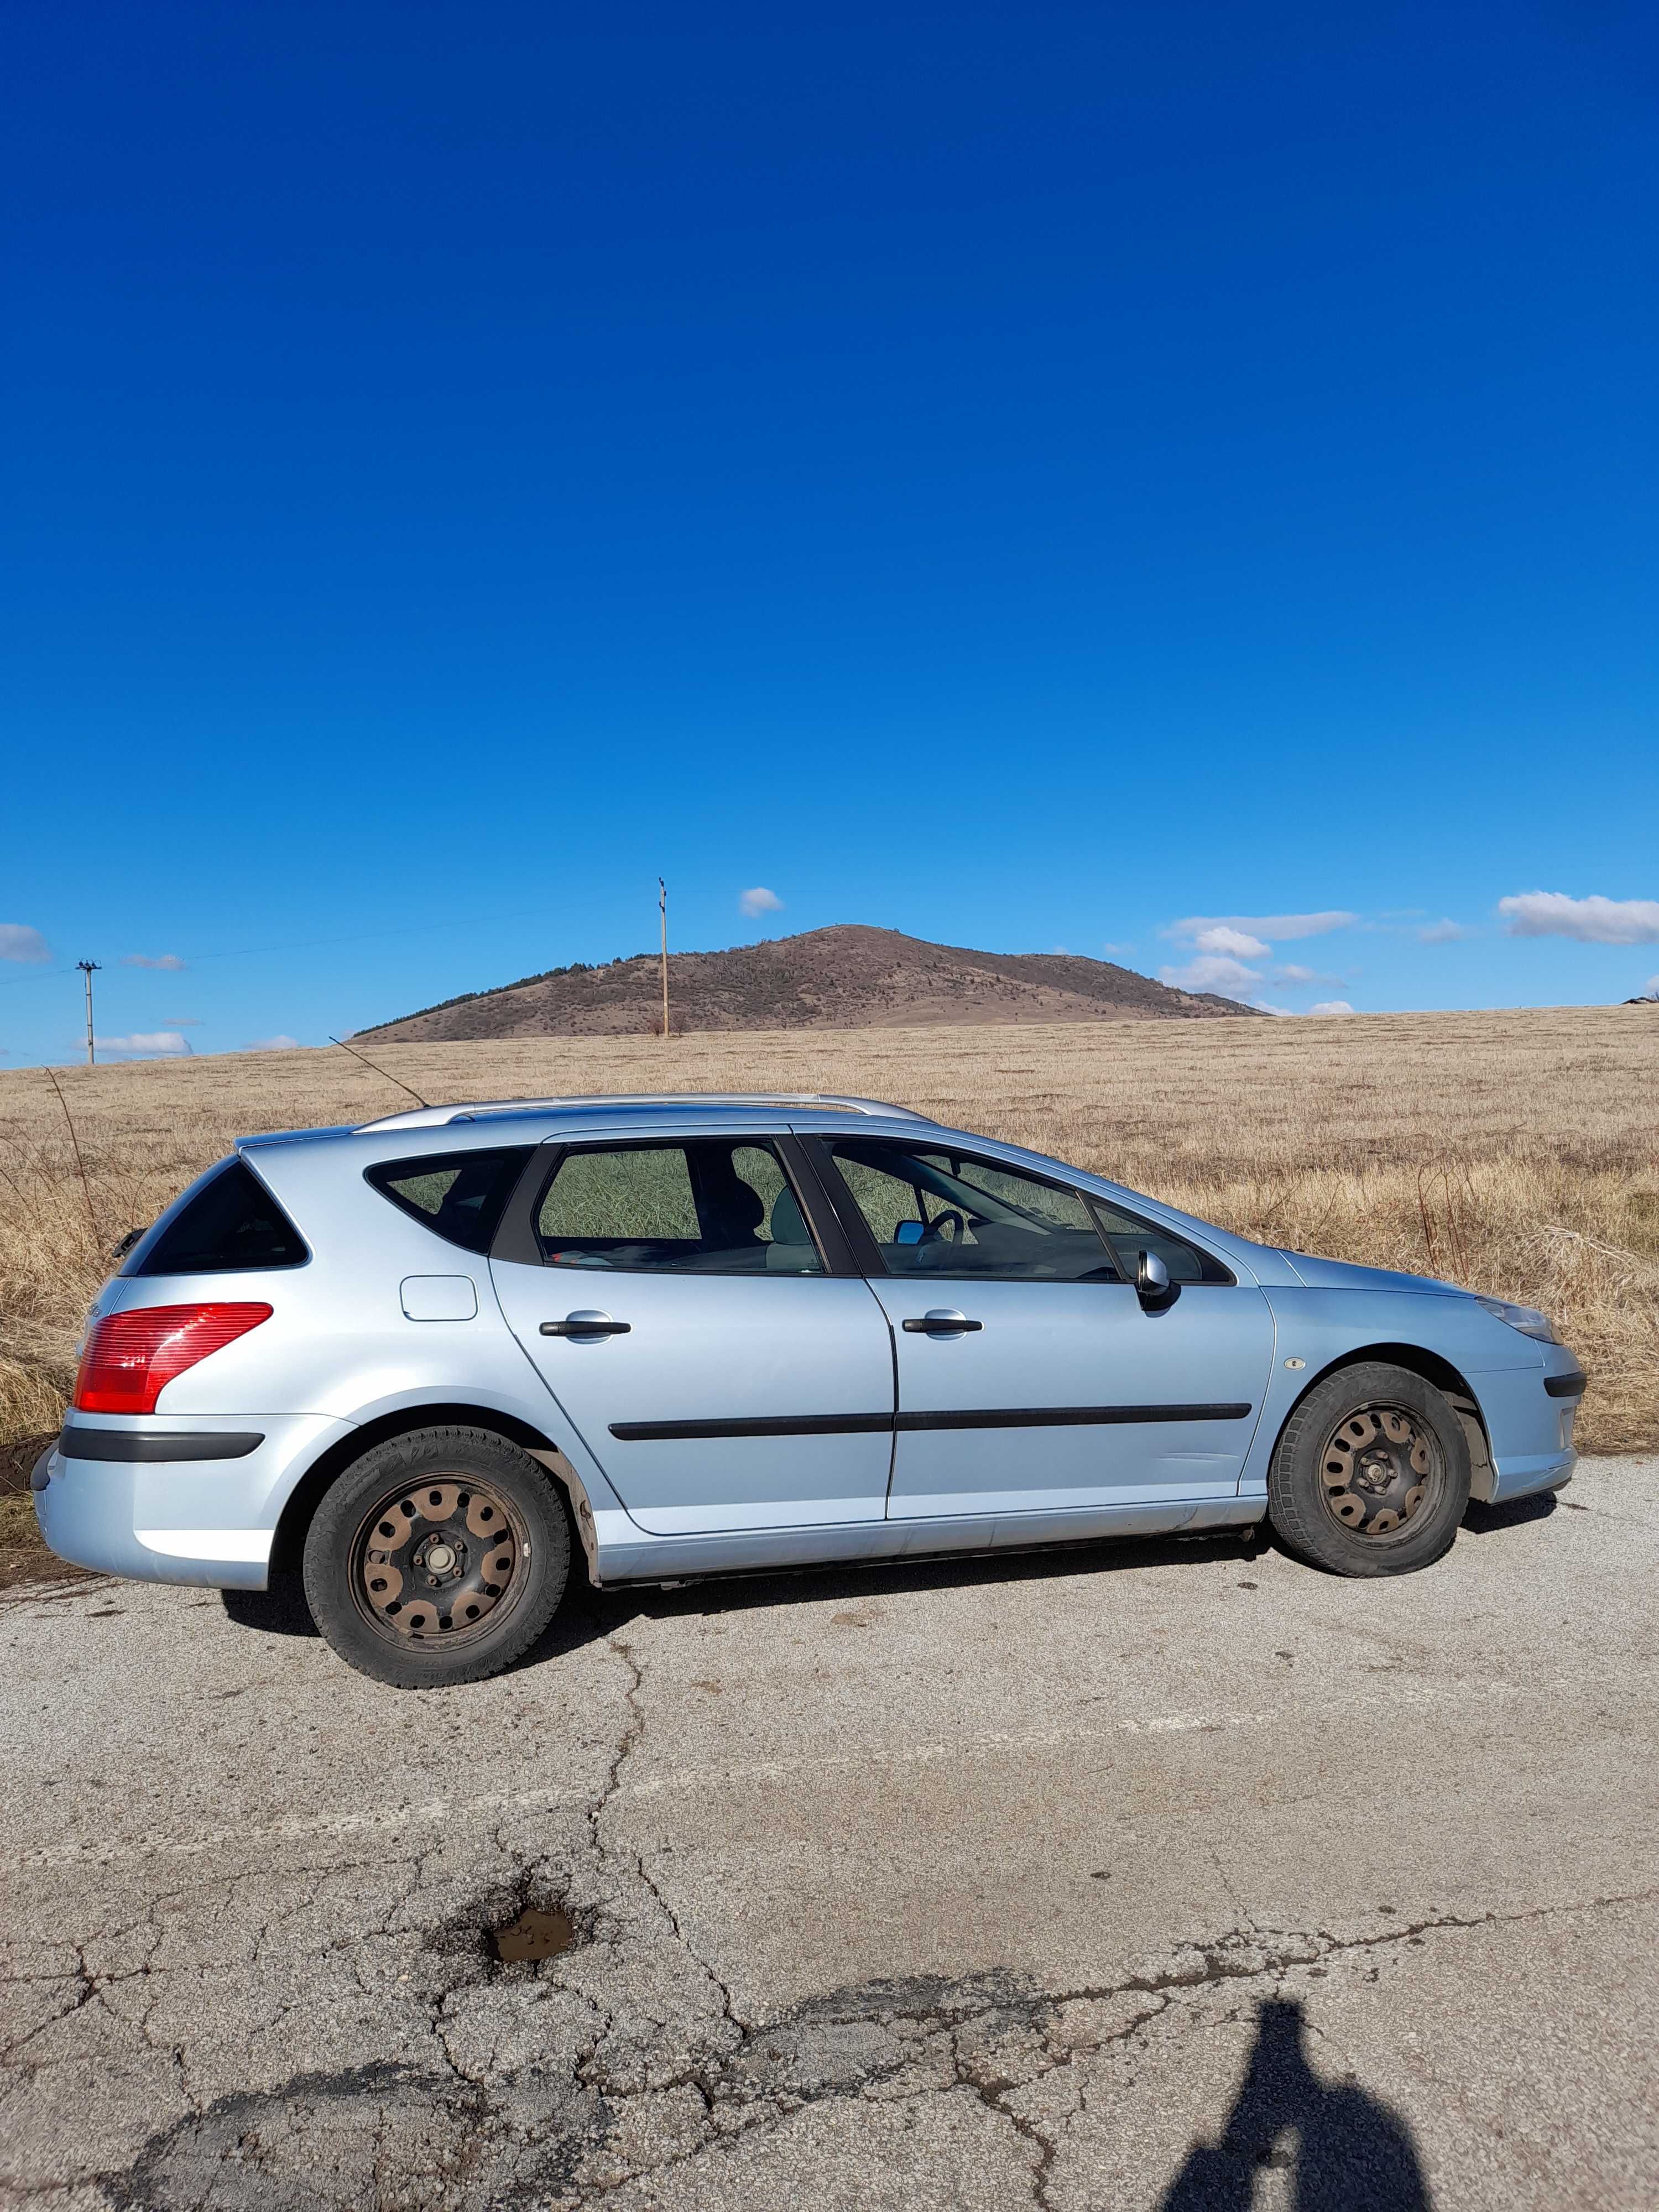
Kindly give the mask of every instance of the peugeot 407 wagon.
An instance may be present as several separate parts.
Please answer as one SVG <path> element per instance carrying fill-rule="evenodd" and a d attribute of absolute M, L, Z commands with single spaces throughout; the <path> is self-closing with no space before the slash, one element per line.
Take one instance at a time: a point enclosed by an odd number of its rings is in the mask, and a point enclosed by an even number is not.
<path fill-rule="evenodd" d="M 576 1555 L 599 1585 L 1246 1525 L 1265 1518 L 1302 1558 L 1339 1574 L 1379 1577 L 1426 1566 L 1448 1551 L 1470 1498 L 1503 1500 L 1566 1483 L 1583 1374 L 1542 1314 L 1438 1282 L 1259 1246 L 1054 1160 L 872 1102 L 827 1097 L 562 1098 L 427 1109 L 356 1127 L 246 1138 L 139 1239 L 94 1304 L 70 1414 L 33 1476 L 44 1537 L 67 1559 L 130 1577 L 251 1589 L 298 1567 L 317 1626 L 350 1665 L 400 1686 L 484 1678 L 529 1650 L 559 1607 Z"/>

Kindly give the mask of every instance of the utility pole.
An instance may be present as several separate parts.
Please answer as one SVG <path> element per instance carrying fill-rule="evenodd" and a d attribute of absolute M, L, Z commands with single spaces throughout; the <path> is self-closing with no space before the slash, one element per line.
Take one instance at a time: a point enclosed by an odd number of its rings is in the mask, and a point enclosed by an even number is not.
<path fill-rule="evenodd" d="M 660 971 L 662 1012 L 662 1036 L 665 1041 L 670 1034 L 669 992 L 667 956 L 666 908 L 665 883 L 659 876 L 659 882 L 661 933 Z"/>
<path fill-rule="evenodd" d="M 76 963 L 77 969 L 83 973 L 85 991 L 87 1060 L 89 1067 L 95 1064 L 92 975 L 100 970 L 101 963 L 83 959 Z"/>

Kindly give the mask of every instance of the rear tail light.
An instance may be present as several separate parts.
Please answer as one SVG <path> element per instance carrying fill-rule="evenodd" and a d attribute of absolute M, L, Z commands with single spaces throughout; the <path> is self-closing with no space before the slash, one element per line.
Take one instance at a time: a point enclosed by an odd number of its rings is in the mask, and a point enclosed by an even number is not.
<path fill-rule="evenodd" d="M 77 1410 L 109 1413 L 151 1413 L 161 1388 L 185 1370 L 269 1319 L 274 1309 L 264 1302 L 239 1302 L 167 1305 L 132 1310 L 106 1316 L 94 1325 L 81 1359 L 73 1401 Z"/>

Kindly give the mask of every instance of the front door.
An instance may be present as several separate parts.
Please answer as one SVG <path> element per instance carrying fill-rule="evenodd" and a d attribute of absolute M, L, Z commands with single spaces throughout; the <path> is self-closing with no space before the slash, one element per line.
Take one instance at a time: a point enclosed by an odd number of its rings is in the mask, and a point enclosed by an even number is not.
<path fill-rule="evenodd" d="M 852 1138 L 830 1139 L 819 1150 L 859 1208 L 885 1272 L 871 1282 L 892 1327 L 898 1374 L 897 1431 L 888 1511 L 896 1519 L 1078 1511 L 1234 1497 L 1271 1368 L 1274 1328 L 1265 1297 L 1186 1240 L 1054 1181 L 944 1145 Z M 1170 1272 L 1174 1296 L 1155 1310 L 1143 1305 L 1132 1280 L 1137 1249 L 1154 1250 Z"/>
<path fill-rule="evenodd" d="M 559 1155 L 533 1212 L 542 1265 L 495 1260 L 491 1270 L 507 1322 L 636 1523 L 650 1534 L 672 1534 L 878 1521 L 884 1516 L 891 1451 L 894 1383 L 889 1333 L 880 1306 L 862 1279 L 828 1274 L 775 1146 L 764 1139 L 731 1137 L 569 1147 Z"/>

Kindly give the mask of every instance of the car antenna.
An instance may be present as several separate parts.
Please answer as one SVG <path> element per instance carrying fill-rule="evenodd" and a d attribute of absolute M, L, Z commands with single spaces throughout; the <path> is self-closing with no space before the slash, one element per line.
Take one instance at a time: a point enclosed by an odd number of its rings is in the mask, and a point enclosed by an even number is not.
<path fill-rule="evenodd" d="M 330 1036 L 329 1042 L 346 1050 L 377 1073 L 404 1091 L 423 1108 L 429 1109 L 430 1103 L 417 1091 L 398 1078 L 379 1066 L 355 1048 L 339 1038 Z"/>

